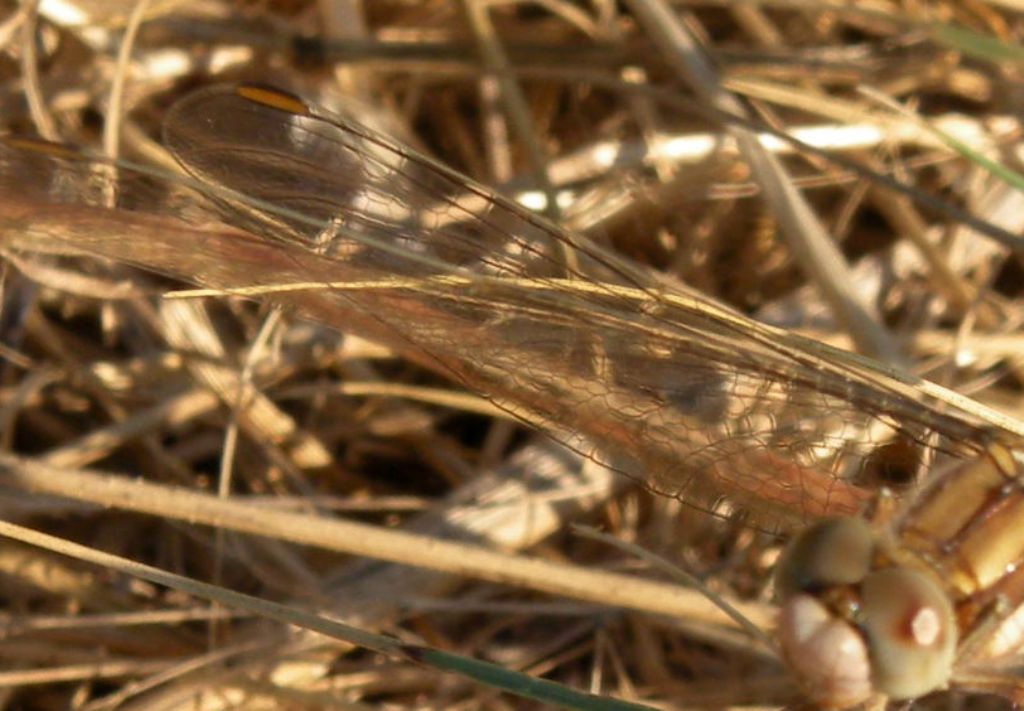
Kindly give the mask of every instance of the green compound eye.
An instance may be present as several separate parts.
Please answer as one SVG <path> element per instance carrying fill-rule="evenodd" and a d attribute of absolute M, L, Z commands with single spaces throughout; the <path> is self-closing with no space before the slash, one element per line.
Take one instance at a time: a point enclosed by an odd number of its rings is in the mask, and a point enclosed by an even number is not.
<path fill-rule="evenodd" d="M 861 587 L 862 611 L 862 625 L 867 635 L 873 670 L 873 681 L 878 690 L 897 700 L 914 698 L 947 686 L 953 669 L 957 640 L 957 627 L 953 609 L 948 597 L 935 583 L 922 573 L 902 568 L 890 568 L 871 573 L 864 580 Z"/>
<path fill-rule="evenodd" d="M 874 539 L 870 528 L 863 520 L 855 518 L 834 518 L 824 520 L 812 526 L 791 542 L 776 565 L 775 580 L 777 594 L 783 600 L 800 592 L 810 592 L 833 586 L 858 584 L 869 571 L 874 548 Z"/>

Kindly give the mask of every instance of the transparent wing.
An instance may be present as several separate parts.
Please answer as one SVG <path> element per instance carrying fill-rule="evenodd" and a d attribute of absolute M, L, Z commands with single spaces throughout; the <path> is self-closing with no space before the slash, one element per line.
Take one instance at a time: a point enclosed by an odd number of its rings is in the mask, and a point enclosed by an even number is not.
<path fill-rule="evenodd" d="M 662 493 L 705 506 L 724 500 L 772 527 L 803 523 L 814 516 L 855 513 L 871 495 L 868 474 L 889 444 L 912 450 L 920 463 L 973 456 L 992 439 L 1017 435 L 936 397 L 912 379 L 898 377 L 861 359 L 756 323 L 698 294 L 621 260 L 579 236 L 571 235 L 432 161 L 346 118 L 324 113 L 287 94 L 255 87 L 220 86 L 199 91 L 172 108 L 165 123 L 165 143 L 199 184 L 199 197 L 181 184 L 121 168 L 118 208 L 82 207 L 84 200 L 62 198 L 61 203 L 120 224 L 76 247 L 221 288 L 260 287 L 318 319 L 374 337 L 488 397 L 505 410 Z M 3 166 L 4 189 L 31 191 L 32 184 L 85 181 L 83 162 L 36 150 L 16 181 Z M 68 247 L 56 224 L 45 232 Z M 117 230 L 136 233 L 130 240 L 110 238 Z M 215 217 L 242 229 L 212 227 Z"/>
<path fill-rule="evenodd" d="M 368 279 L 413 278 L 397 300 L 429 307 L 430 319 L 391 306 L 378 312 L 412 348 L 429 353 L 473 387 L 554 423 L 585 434 L 621 458 L 645 454 L 628 468 L 660 491 L 678 496 L 703 485 L 751 505 L 783 501 L 798 505 L 802 513 L 840 512 L 861 498 L 840 483 L 856 481 L 860 460 L 897 432 L 922 445 L 936 432 L 968 445 L 982 443 L 984 428 L 964 428 L 962 418 L 940 416 L 917 390 L 840 359 L 831 363 L 822 352 L 748 321 L 688 291 L 666 285 L 578 237 L 560 231 L 416 153 L 339 116 L 328 115 L 286 94 L 249 88 L 217 87 L 189 96 L 170 113 L 164 133 L 168 145 L 186 168 L 198 177 L 302 217 L 233 206 L 248 227 L 340 259 Z M 940 438 L 931 446 L 951 450 Z"/>

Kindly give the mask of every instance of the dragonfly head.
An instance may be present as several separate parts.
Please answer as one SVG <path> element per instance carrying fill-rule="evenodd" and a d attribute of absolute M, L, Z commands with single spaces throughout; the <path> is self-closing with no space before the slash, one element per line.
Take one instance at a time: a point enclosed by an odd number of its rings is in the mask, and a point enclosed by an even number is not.
<path fill-rule="evenodd" d="M 854 518 L 834 518 L 821 521 L 805 530 L 790 543 L 776 567 L 776 588 L 781 601 L 780 638 L 783 655 L 813 701 L 830 708 L 849 708 L 880 695 L 896 700 L 911 699 L 948 686 L 952 673 L 957 641 L 957 627 L 951 600 L 930 572 L 892 564 L 879 553 L 873 532 L 864 521 Z"/>

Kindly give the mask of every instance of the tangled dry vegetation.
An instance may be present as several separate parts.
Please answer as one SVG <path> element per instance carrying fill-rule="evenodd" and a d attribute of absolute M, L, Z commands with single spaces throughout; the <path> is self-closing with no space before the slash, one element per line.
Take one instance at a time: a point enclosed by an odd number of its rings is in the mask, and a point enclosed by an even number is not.
<path fill-rule="evenodd" d="M 759 319 L 893 363 L 1019 417 L 1023 266 L 1005 239 L 1024 229 L 1021 195 L 980 161 L 1018 164 L 1022 9 L 1014 0 L 829 2 L 686 0 L 671 3 L 671 23 L 657 17 L 665 2 L 599 0 L 483 3 L 470 0 L 198 0 L 0 2 L 0 131 L 82 146 L 96 154 L 177 170 L 159 138 L 167 108 L 196 88 L 221 82 L 269 82 L 332 110 L 342 110 L 598 242 Z M 413 355 L 246 295 L 165 296 L 193 285 L 119 262 L 15 244 L 17 205 L 1 208 L 0 419 L 0 518 L 106 553 L 431 648 L 452 651 L 603 695 L 674 708 L 779 705 L 796 699 L 786 671 L 771 653 L 696 593 L 676 587 L 631 554 L 570 530 L 583 522 L 671 559 L 766 628 L 772 625 L 770 570 L 780 542 L 721 501 L 699 506 L 657 495 L 545 437 Z M 268 610 L 238 608 L 131 575 L 129 571 L 3 538 L 0 542 L 0 709 L 525 708 L 536 705 L 465 679 L 284 624 Z M 139 223 L 119 236 L 122 255 L 143 255 L 158 238 Z M 758 170 L 745 145 L 753 131 L 773 168 Z M 39 178 L 31 169 L 3 176 L 5 186 Z M 66 205 L 54 205 L 46 219 L 74 221 Z M 950 137 L 972 148 L 973 158 L 950 147 Z M 182 265 L 203 255 L 183 244 Z"/>

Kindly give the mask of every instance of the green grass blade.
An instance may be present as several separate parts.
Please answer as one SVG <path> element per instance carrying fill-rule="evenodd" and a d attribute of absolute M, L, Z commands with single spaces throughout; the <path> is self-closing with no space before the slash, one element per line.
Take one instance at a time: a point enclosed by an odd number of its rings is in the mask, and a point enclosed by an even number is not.
<path fill-rule="evenodd" d="M 464 677 L 510 693 L 575 711 L 653 711 L 652 707 L 599 697 L 552 682 L 505 669 L 497 665 L 433 649 L 405 644 L 394 638 L 369 632 L 301 609 L 233 591 L 100 551 L 8 522 L 0 520 L 0 535 L 136 577 L 263 617 L 304 628 L 395 658 L 409 660 Z"/>

